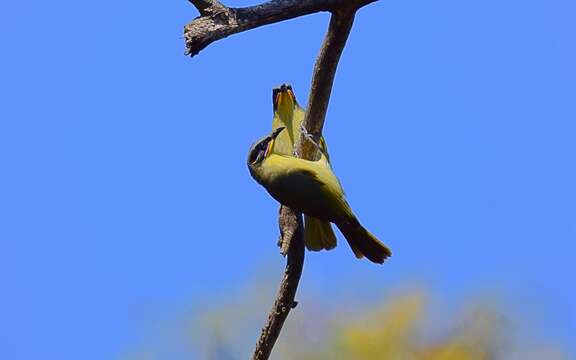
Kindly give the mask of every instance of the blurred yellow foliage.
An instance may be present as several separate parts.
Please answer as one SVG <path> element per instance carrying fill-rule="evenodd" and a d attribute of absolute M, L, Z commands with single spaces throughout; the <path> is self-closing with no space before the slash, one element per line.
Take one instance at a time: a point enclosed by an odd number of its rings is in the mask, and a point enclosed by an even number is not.
<path fill-rule="evenodd" d="M 420 295 L 409 295 L 399 299 L 387 306 L 377 310 L 370 314 L 365 314 L 363 319 L 352 321 L 343 325 L 339 331 L 338 346 L 346 358 L 375 359 L 413 359 L 410 348 L 418 321 L 422 316 L 424 300 Z"/>
<path fill-rule="evenodd" d="M 422 293 L 413 293 L 396 297 L 384 305 L 368 311 L 357 318 L 343 321 L 331 327 L 331 333 L 320 348 L 308 347 L 303 349 L 295 344 L 282 347 L 285 357 L 289 359 L 334 359 L 393 360 L 487 360 L 496 359 L 495 355 L 500 347 L 498 332 L 498 318 L 495 312 L 485 308 L 478 308 L 468 312 L 450 336 L 444 336 L 437 340 L 426 340 L 422 338 L 426 301 Z"/>
<path fill-rule="evenodd" d="M 271 359 L 280 360 L 515 360 L 567 360 L 558 346 L 516 338 L 510 323 L 492 303 L 473 298 L 473 304 L 456 313 L 430 306 L 426 292 L 414 290 L 386 297 L 384 302 L 368 307 L 341 299 L 331 306 L 337 306 L 330 311 L 325 304 L 303 297 L 300 304 L 290 315 L 274 349 Z M 125 359 L 140 359 L 198 358 L 214 360 L 234 360 L 250 358 L 256 337 L 269 305 L 262 295 L 262 288 L 242 289 L 243 301 L 223 302 L 214 304 L 202 312 L 201 318 L 189 318 L 189 324 L 167 324 L 166 333 L 153 345 L 150 341 Z M 179 358 L 176 354 L 188 354 Z M 197 358 L 191 354 L 203 354 Z"/>

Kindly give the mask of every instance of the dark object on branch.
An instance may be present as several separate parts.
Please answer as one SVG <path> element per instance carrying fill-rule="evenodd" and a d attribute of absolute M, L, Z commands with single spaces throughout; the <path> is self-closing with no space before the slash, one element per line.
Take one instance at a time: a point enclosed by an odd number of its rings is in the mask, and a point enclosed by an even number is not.
<path fill-rule="evenodd" d="M 184 35 L 186 46 L 186 55 L 194 56 L 213 42 L 233 34 L 252 29 L 261 26 L 321 11 L 328 11 L 332 13 L 328 30 L 314 68 L 308 104 L 303 126 L 317 143 L 320 139 L 337 66 L 353 23 L 356 11 L 361 7 L 378 0 L 273 0 L 259 5 L 243 8 L 228 8 L 216 0 L 189 0 L 202 14 L 184 27 Z M 287 263 L 276 299 L 256 346 L 252 360 L 261 360 L 268 359 L 290 310 L 296 306 L 295 296 L 303 267 L 305 252 L 302 215 L 282 205 L 280 209 L 279 222 L 281 236 L 279 242 L 282 254 L 287 256 Z M 315 157 L 316 147 L 302 134 L 295 145 L 294 154 L 302 158 L 311 160 Z"/>

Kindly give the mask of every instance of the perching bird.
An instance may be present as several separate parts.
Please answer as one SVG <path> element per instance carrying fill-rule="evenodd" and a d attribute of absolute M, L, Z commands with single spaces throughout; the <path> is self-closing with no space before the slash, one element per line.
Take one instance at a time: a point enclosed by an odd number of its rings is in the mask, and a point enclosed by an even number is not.
<path fill-rule="evenodd" d="M 293 152 L 293 147 L 295 143 L 300 135 L 302 123 L 305 115 L 304 111 L 297 102 L 291 86 L 287 84 L 284 84 L 279 87 L 273 89 L 273 106 L 274 114 L 272 126 L 273 131 L 281 127 L 285 127 L 286 131 L 281 132 L 273 143 L 272 153 L 291 156 Z M 304 217 L 305 226 L 304 237 L 306 246 L 309 250 L 318 251 L 325 249 L 329 250 L 336 247 L 336 237 L 331 226 L 330 222 L 322 220 L 306 215 Z M 326 144 L 322 136 L 319 144 L 321 152 L 324 156 L 328 157 Z"/>
<path fill-rule="evenodd" d="M 391 255 L 391 251 L 360 224 L 345 199 L 341 185 L 324 158 L 317 161 L 309 161 L 291 156 L 275 154 L 272 150 L 275 140 L 286 128 L 280 127 L 264 138 L 255 143 L 250 149 L 247 162 L 252 177 L 268 191 L 272 197 L 281 203 L 297 211 L 316 218 L 334 223 L 340 230 L 348 242 L 357 258 L 365 256 L 372 262 L 381 263 Z"/>

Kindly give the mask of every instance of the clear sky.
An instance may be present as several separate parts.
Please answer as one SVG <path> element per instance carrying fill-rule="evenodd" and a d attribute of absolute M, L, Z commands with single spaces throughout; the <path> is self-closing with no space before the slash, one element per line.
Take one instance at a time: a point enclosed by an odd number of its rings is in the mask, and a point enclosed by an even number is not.
<path fill-rule="evenodd" d="M 279 276 L 284 263 L 277 250 L 277 204 L 250 177 L 244 162 L 249 145 L 271 129 L 271 87 L 284 82 L 291 83 L 301 104 L 306 102 L 313 63 L 328 22 L 328 14 L 317 14 L 246 32 L 215 43 L 192 59 L 183 56 L 182 28 L 197 12 L 186 0 L 167 2 L 8 2 L 0 6 L 0 170 L 0 359 L 117 359 L 149 333 L 154 321 L 197 304 L 221 300 L 264 268 Z M 496 293 L 514 310 L 527 315 L 536 334 L 576 355 L 576 294 L 574 280 L 576 225 L 576 21 L 576 4 L 570 0 L 448 1 L 381 1 L 360 11 L 338 69 L 325 129 L 335 169 L 362 224 L 391 246 L 395 256 L 382 267 L 354 259 L 347 245 L 328 252 L 308 254 L 300 293 L 313 291 L 331 303 L 334 294 L 357 294 L 361 303 L 381 299 L 381 295 L 414 281 L 426 284 L 448 307 L 475 293 Z M 230 6 L 248 5 L 248 1 L 227 1 Z"/>

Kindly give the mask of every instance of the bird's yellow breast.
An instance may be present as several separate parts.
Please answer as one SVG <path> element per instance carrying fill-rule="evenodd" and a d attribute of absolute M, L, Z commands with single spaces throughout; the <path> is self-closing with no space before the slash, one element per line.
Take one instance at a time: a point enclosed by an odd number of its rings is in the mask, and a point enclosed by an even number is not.
<path fill-rule="evenodd" d="M 294 157 L 275 154 L 271 154 L 263 161 L 262 166 L 263 171 L 269 178 L 272 181 L 276 179 L 301 173 L 307 174 L 317 182 L 319 186 L 329 187 L 334 193 L 343 195 L 343 191 L 339 182 L 329 165 L 325 157 L 318 161 L 311 161 Z"/>

